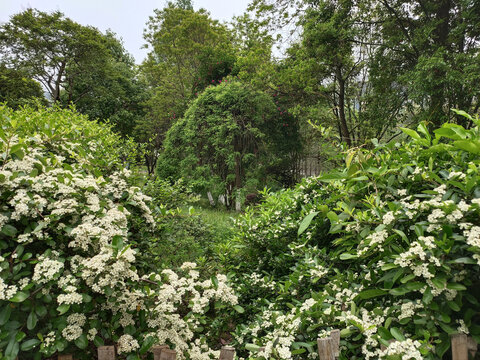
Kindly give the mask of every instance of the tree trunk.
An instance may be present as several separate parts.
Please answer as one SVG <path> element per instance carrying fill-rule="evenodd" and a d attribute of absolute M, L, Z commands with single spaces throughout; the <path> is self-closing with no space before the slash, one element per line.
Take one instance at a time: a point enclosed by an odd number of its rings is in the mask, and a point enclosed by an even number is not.
<path fill-rule="evenodd" d="M 241 209 L 241 203 L 239 203 L 240 199 L 239 198 L 239 194 L 242 186 L 241 157 L 240 155 L 236 155 L 235 158 L 235 189 L 234 194 L 235 197 L 236 211 L 240 211 Z"/>
<path fill-rule="evenodd" d="M 349 132 L 346 121 L 345 110 L 345 79 L 343 79 L 340 68 L 338 66 L 336 73 L 337 80 L 339 85 L 338 111 L 339 124 L 341 132 L 341 141 L 346 143 L 349 146 L 351 146 L 351 140 Z"/>
<path fill-rule="evenodd" d="M 429 109 L 430 121 L 438 127 L 446 121 L 448 116 L 445 112 L 445 104 L 447 100 L 445 97 L 445 90 L 446 74 L 443 69 L 433 69 L 433 74 L 435 87 L 430 95 L 430 104 Z M 439 0 L 437 4 L 437 8 L 435 13 L 438 24 L 433 35 L 437 50 L 438 49 L 443 49 L 446 51 L 448 41 L 449 29 L 449 14 L 451 5 L 450 0 Z"/>

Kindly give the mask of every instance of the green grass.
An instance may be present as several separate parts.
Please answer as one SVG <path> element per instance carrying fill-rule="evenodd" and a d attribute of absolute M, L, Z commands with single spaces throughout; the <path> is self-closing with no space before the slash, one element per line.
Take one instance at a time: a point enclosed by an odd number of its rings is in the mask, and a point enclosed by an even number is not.
<path fill-rule="evenodd" d="M 197 214 L 209 225 L 214 229 L 215 235 L 217 242 L 223 242 L 230 238 L 233 232 L 233 219 L 236 219 L 239 215 L 239 213 L 234 211 L 228 211 L 224 209 L 211 208 L 201 207 L 196 207 L 194 211 L 196 215 Z"/>

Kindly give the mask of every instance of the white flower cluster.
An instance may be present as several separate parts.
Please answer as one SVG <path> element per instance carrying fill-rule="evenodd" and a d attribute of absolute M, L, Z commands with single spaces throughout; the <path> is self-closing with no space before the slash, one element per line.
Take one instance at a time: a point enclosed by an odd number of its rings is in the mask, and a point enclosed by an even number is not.
<path fill-rule="evenodd" d="M 255 272 L 254 272 L 250 275 L 249 280 L 251 281 L 252 285 L 258 286 L 258 287 L 271 290 L 275 290 L 276 281 L 269 281 L 259 274 Z"/>
<path fill-rule="evenodd" d="M 417 309 L 422 309 L 423 305 L 420 300 L 415 301 L 417 302 L 410 302 L 412 301 L 406 302 L 401 304 L 400 315 L 398 316 L 398 320 L 400 320 L 410 318 L 414 316 Z"/>
<path fill-rule="evenodd" d="M 125 334 L 120 337 L 117 343 L 117 350 L 118 354 L 127 353 L 129 353 L 136 350 L 140 348 L 138 341 L 128 334 Z"/>
<path fill-rule="evenodd" d="M 204 313 L 211 302 L 220 301 L 233 305 L 237 304 L 238 300 L 227 283 L 227 277 L 223 275 L 216 275 L 217 281 L 208 280 L 200 281 L 198 272 L 194 263 L 184 263 L 181 268 L 187 274 L 183 277 L 168 269 L 161 271 L 165 281 L 155 293 L 156 298 L 155 305 L 147 322 L 161 344 L 170 342 L 174 344 L 180 359 L 184 359 L 184 354 L 193 351 L 197 356 L 196 360 L 200 360 L 216 352 L 204 346 L 197 346 L 192 350 L 192 343 L 196 333 L 202 325 L 195 315 Z M 182 307 L 187 303 L 191 312 L 190 316 L 182 317 L 177 310 Z"/>
<path fill-rule="evenodd" d="M 42 255 L 38 257 L 39 261 L 35 266 L 33 275 L 32 280 L 40 284 L 44 284 L 49 282 L 54 279 L 57 274 L 62 270 L 64 266 L 63 262 L 56 260 L 52 258 Z M 59 254 L 57 251 L 53 251 L 51 255 L 58 258 Z"/>
<path fill-rule="evenodd" d="M 65 339 L 69 341 L 73 341 L 80 337 L 83 332 L 82 327 L 85 325 L 86 319 L 85 315 L 80 313 L 73 313 L 67 317 L 67 321 L 68 325 L 62 330 L 62 335 Z"/>
<path fill-rule="evenodd" d="M 389 345 L 385 350 L 378 353 L 379 359 L 390 359 L 394 355 L 401 355 L 401 360 L 422 360 L 424 359 L 422 355 L 418 349 L 419 349 L 421 345 L 420 342 L 411 340 L 412 339 L 407 339 L 403 341 L 392 341 Z"/>

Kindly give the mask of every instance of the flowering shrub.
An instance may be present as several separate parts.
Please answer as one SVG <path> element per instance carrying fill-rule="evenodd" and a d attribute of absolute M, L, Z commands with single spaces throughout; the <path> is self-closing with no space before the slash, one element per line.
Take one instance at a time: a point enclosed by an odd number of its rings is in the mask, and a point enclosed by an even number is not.
<path fill-rule="evenodd" d="M 68 110 L 13 111 L 0 106 L 0 287 L 0 358 L 4 359 L 48 357 L 59 352 L 78 352 L 77 358 L 91 358 L 96 346 L 116 343 L 119 356 L 138 360 L 155 343 L 166 343 L 176 348 L 183 359 L 187 353 L 191 359 L 207 359 L 217 354 L 209 348 L 205 335 L 212 321 L 204 314 L 214 306 L 221 308 L 222 302 L 235 306 L 237 299 L 227 284 L 227 277 L 219 275 L 206 281 L 200 280 L 194 264 L 186 263 L 178 274 L 170 270 L 149 274 L 136 267 L 136 252 L 131 241 L 132 223 L 143 232 L 153 228 L 155 220 L 148 204 L 150 200 L 139 188 L 129 185 L 130 171 L 123 169 L 118 150 L 124 145 L 109 129 Z M 144 234 L 134 234 L 138 242 Z"/>
<path fill-rule="evenodd" d="M 416 130 L 402 129 L 411 139 L 402 143 L 380 144 L 374 140 L 374 150 L 354 149 L 347 154 L 345 168 L 319 177 L 306 179 L 294 189 L 268 195 L 261 206 L 250 210 L 238 221 L 237 250 L 229 260 L 237 270 L 239 298 L 249 315 L 244 324 L 237 327 L 236 340 L 251 351 L 249 356 L 264 359 L 316 358 L 315 341 L 317 337 L 327 336 L 333 328 L 341 329 L 341 359 L 442 359 L 450 346 L 449 335 L 457 332 L 469 334 L 480 343 L 479 293 L 480 237 L 480 140 L 479 119 L 460 112 L 475 125 L 469 130 L 454 124 L 445 124 L 431 135 L 423 123 Z M 264 280 L 252 282 L 251 271 Z M 275 287 L 275 292 L 263 290 L 270 285 Z M 258 352 L 260 346 L 265 346 L 264 352 Z"/>

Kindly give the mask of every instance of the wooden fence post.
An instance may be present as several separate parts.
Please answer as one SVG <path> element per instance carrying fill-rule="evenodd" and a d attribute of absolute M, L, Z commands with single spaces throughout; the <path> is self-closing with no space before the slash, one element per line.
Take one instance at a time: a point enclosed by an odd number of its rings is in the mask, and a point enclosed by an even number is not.
<path fill-rule="evenodd" d="M 332 344 L 334 352 L 335 359 L 338 359 L 340 355 L 340 330 L 336 329 L 335 329 L 331 331 L 330 336 L 332 340 Z"/>
<path fill-rule="evenodd" d="M 98 354 L 98 360 L 115 360 L 115 347 L 113 346 L 101 346 L 97 348 Z"/>
<path fill-rule="evenodd" d="M 220 353 L 219 360 L 233 360 L 234 358 L 235 353 L 235 349 L 232 347 L 227 346 L 223 346 L 221 349 Z"/>
<path fill-rule="evenodd" d="M 468 337 L 467 340 L 467 345 L 469 352 L 471 358 L 474 359 L 478 349 L 478 345 L 475 340 L 471 337 Z"/>
<path fill-rule="evenodd" d="M 165 349 L 169 349 L 170 348 L 166 345 L 161 345 L 159 346 L 154 346 L 152 347 L 152 351 L 154 355 L 154 360 L 160 360 L 160 356 L 162 351 Z"/>
<path fill-rule="evenodd" d="M 64 355 L 58 355 L 58 360 L 73 360 L 73 356 L 71 354 L 68 354 Z"/>
<path fill-rule="evenodd" d="M 454 334 L 451 336 L 452 354 L 452 359 L 455 360 L 468 360 L 468 354 L 467 335 L 465 334 Z"/>
<path fill-rule="evenodd" d="M 335 360 L 335 352 L 333 344 L 334 344 L 334 340 L 332 338 L 328 337 L 326 338 L 321 338 L 317 339 L 318 352 L 319 356 L 319 360 Z"/>
<path fill-rule="evenodd" d="M 176 360 L 176 351 L 174 350 L 166 349 L 162 349 L 162 350 L 160 353 L 160 360 Z"/>
<path fill-rule="evenodd" d="M 452 360 L 467 360 L 472 359 L 475 357 L 478 347 L 477 343 L 475 341 L 472 337 L 468 337 L 466 334 L 451 334 L 452 356 Z"/>

